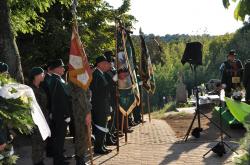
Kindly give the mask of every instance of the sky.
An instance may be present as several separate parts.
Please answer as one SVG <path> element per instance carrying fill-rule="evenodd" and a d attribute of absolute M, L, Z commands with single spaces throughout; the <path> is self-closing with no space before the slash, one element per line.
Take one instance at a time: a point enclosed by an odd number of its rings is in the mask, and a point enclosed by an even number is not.
<path fill-rule="evenodd" d="M 131 9 L 129 13 L 135 16 L 138 21 L 135 26 L 134 34 L 138 34 L 140 26 L 145 34 L 165 35 L 168 34 L 185 34 L 196 35 L 201 34 L 220 35 L 233 32 L 243 26 L 242 22 L 235 20 L 233 14 L 236 4 L 233 2 L 229 9 L 225 9 L 222 3 L 222 0 L 131 0 Z M 115 8 L 119 7 L 122 3 L 122 0 L 104 0 L 106 1 Z"/>

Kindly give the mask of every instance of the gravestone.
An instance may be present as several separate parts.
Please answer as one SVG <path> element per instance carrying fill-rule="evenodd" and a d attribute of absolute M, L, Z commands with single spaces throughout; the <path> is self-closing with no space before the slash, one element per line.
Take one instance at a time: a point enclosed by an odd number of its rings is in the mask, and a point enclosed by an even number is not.
<path fill-rule="evenodd" d="M 179 83 L 177 84 L 176 93 L 176 102 L 179 103 L 186 103 L 187 101 L 188 93 L 187 95 L 186 85 L 183 83 L 182 76 L 181 74 L 179 77 Z"/>

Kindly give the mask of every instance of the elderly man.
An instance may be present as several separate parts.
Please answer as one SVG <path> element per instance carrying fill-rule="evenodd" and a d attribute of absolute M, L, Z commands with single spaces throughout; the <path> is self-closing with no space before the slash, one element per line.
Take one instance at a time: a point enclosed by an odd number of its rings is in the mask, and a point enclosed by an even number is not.
<path fill-rule="evenodd" d="M 237 59 L 236 58 L 236 54 L 234 50 L 231 50 L 228 55 L 227 57 L 227 61 L 226 61 L 221 65 L 220 69 L 222 72 L 222 77 L 221 82 L 226 85 L 225 92 L 225 93 L 227 97 L 231 97 L 232 95 L 232 89 L 238 89 L 236 88 L 240 87 L 240 83 L 242 82 L 243 71 L 243 67 L 241 61 Z"/>
<path fill-rule="evenodd" d="M 93 131 L 93 133 L 95 136 L 94 152 L 98 154 L 106 154 L 110 152 L 112 150 L 108 150 L 105 146 L 105 137 L 107 132 L 108 134 L 107 123 L 107 117 L 110 112 L 110 96 L 109 85 L 108 81 L 105 76 L 104 73 L 110 70 L 111 66 L 109 62 L 107 60 L 105 56 L 100 56 L 96 58 L 96 68 L 94 72 L 93 73 L 93 79 L 90 88 L 92 92 L 92 101 L 91 99 L 92 107 Z"/>
<path fill-rule="evenodd" d="M 53 155 L 54 161 L 54 165 L 61 165 L 68 164 L 68 163 L 64 161 L 63 151 L 64 147 L 64 142 L 66 134 L 67 125 L 70 121 L 70 101 L 69 90 L 67 85 L 61 76 L 63 75 L 65 71 L 63 62 L 60 58 L 56 60 L 52 61 L 50 65 L 51 76 L 49 84 L 50 96 L 51 102 L 50 100 L 51 108 L 52 119 L 53 125 L 54 127 L 52 131 L 53 133 L 53 148 L 54 150 Z"/>

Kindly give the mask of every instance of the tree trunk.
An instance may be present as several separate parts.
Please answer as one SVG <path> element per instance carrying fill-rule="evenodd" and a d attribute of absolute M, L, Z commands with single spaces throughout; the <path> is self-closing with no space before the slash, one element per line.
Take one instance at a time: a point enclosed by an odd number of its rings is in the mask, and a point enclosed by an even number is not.
<path fill-rule="evenodd" d="M 9 68 L 9 72 L 12 77 L 18 81 L 23 83 L 24 79 L 21 65 L 21 61 L 19 52 L 14 35 L 12 29 L 11 31 L 10 19 L 10 15 L 9 8 L 7 4 L 7 0 L 0 0 L 0 61 L 2 61 L 8 64 Z"/>

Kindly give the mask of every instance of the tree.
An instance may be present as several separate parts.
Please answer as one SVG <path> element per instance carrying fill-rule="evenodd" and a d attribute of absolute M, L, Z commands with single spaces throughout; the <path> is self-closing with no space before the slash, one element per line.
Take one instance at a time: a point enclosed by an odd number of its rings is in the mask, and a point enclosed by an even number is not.
<path fill-rule="evenodd" d="M 46 13 L 39 14 L 39 16 L 44 22 L 41 32 L 35 32 L 31 35 L 30 33 L 24 34 L 18 34 L 17 40 L 19 44 L 20 52 L 23 58 L 22 62 L 24 65 L 24 73 L 32 66 L 36 65 L 40 65 L 45 63 L 52 59 L 58 58 L 62 58 L 64 61 L 68 61 L 69 46 L 71 34 L 72 21 L 72 17 L 71 10 L 66 6 L 57 1 L 56 3 L 52 4 Z M 102 0 L 98 0 L 94 1 L 84 0 L 86 1 L 78 1 L 77 12 L 77 16 L 78 28 L 81 39 L 85 47 L 86 52 L 89 58 L 90 62 L 94 62 L 94 61 L 97 56 L 102 54 L 105 50 L 109 49 L 114 50 L 115 48 L 115 39 L 114 35 L 115 29 L 114 23 L 117 18 L 121 18 L 121 22 L 130 22 L 130 25 L 135 20 L 133 16 L 128 15 L 127 17 L 122 15 L 127 15 L 127 11 L 129 10 L 129 6 L 123 4 L 121 7 L 115 10 L 107 3 Z"/>
<path fill-rule="evenodd" d="M 250 15 L 250 0 L 232 0 L 233 2 L 237 2 L 237 5 L 234 12 L 234 16 L 236 20 L 244 21 L 246 16 L 249 15 Z M 223 4 L 225 8 L 228 8 L 230 5 L 230 0 L 223 0 Z"/>
<path fill-rule="evenodd" d="M 22 72 L 21 61 L 17 45 L 15 39 L 14 34 L 11 28 L 10 13 L 9 7 L 7 1 L 8 0 L 1 0 L 0 3 L 0 16 L 1 14 L 0 21 L 0 61 L 2 61 L 6 62 L 9 66 L 9 71 L 10 75 L 14 77 L 17 81 L 22 82 L 24 80 Z"/>
<path fill-rule="evenodd" d="M 20 54 L 17 46 L 15 38 L 18 33 L 32 33 L 36 30 L 40 31 L 44 22 L 43 19 L 38 16 L 38 13 L 42 13 L 47 11 L 50 6 L 56 1 L 52 0 L 25 0 L 21 1 L 17 0 L 1 0 L 0 5 L 0 12 L 1 16 L 0 21 L 0 60 L 5 62 L 9 65 L 9 69 L 10 75 L 20 82 L 24 80 L 22 71 Z M 70 4 L 69 0 L 60 0 L 61 3 L 65 4 Z"/>
<path fill-rule="evenodd" d="M 25 67 L 24 70 L 28 70 L 33 65 L 39 65 L 43 62 L 47 62 L 49 59 L 58 57 L 66 59 L 69 51 L 69 45 L 71 33 L 72 17 L 70 7 L 72 0 L 67 0 L 6 0 L 1 1 L 1 22 L 0 26 L 1 32 L 0 37 L 0 48 L 2 48 L 0 54 L 0 60 L 1 60 L 9 64 L 11 75 L 21 81 L 23 81 L 22 71 L 20 59 L 20 55 Z M 132 23 L 135 18 L 127 13 L 130 6 L 130 0 L 123 0 L 123 5 L 119 8 L 115 10 L 106 2 L 102 0 L 88 1 L 90 0 L 79 1 L 78 10 L 79 33 L 86 48 L 86 50 L 92 60 L 106 49 L 114 49 L 114 35 L 115 27 L 113 23 L 118 17 L 125 24 L 133 25 Z M 6 36 L 10 36 L 11 40 L 6 38 Z M 18 45 L 20 51 L 19 55 L 17 46 Z M 16 43 L 15 38 L 17 38 L 17 45 Z M 3 13 L 5 11 L 12 11 Z"/>

